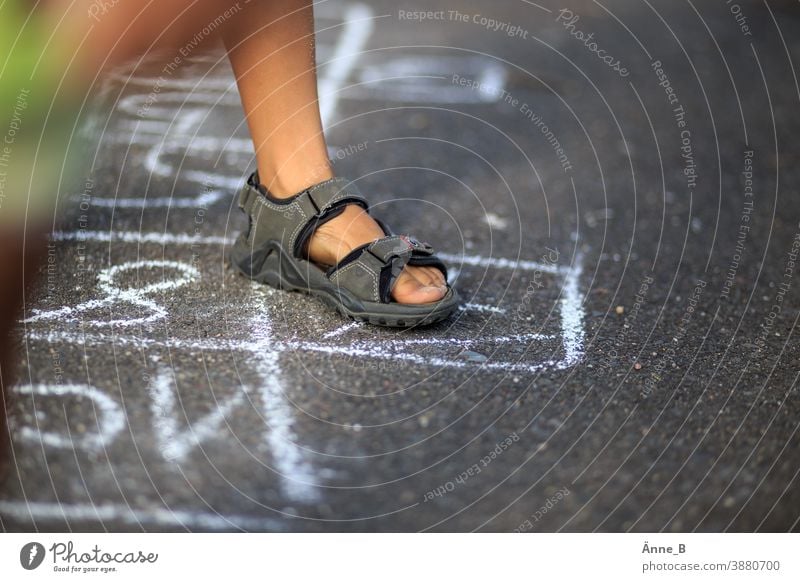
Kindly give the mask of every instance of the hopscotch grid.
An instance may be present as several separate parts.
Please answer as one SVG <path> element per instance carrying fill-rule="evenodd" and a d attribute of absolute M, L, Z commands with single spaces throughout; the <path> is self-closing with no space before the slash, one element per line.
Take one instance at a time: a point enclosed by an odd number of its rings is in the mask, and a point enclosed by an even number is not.
<path fill-rule="evenodd" d="M 559 302 L 564 356 L 560 361 L 549 360 L 543 364 L 527 364 L 500 362 L 483 362 L 478 367 L 486 371 L 505 370 L 509 372 L 536 372 L 549 365 L 562 369 L 577 363 L 582 355 L 584 338 L 583 323 L 583 309 L 578 283 L 582 271 L 578 257 L 572 267 L 544 264 L 533 261 L 481 257 L 476 255 L 453 255 L 441 253 L 443 259 L 471 266 L 516 270 L 531 270 L 556 274 L 564 278 Z M 150 285 L 140 290 L 118 290 L 111 283 L 114 273 L 137 268 L 138 263 L 126 263 L 100 273 L 101 288 L 106 294 L 106 298 L 90 300 L 75 307 L 67 307 L 47 312 L 36 311 L 24 322 L 29 323 L 44 319 L 60 319 L 63 315 L 75 320 L 74 314 L 119 301 L 125 302 L 151 310 L 151 314 L 134 320 L 92 321 L 86 323 L 98 327 L 126 326 L 131 321 L 138 324 L 147 323 L 166 318 L 166 309 L 143 296 L 154 290 L 179 287 L 200 276 L 194 268 L 175 261 L 143 261 L 140 266 L 157 267 L 170 267 L 182 273 L 183 279 Z M 52 238 L 58 240 L 195 245 L 228 245 L 233 241 L 227 237 L 180 235 L 161 233 L 116 232 L 112 233 L 80 231 L 73 233 L 56 232 Z M 414 363 L 456 368 L 476 367 L 473 363 L 446 358 L 429 359 L 411 354 L 400 354 L 358 345 L 344 346 L 337 344 L 329 346 L 307 341 L 301 342 L 290 340 L 278 347 L 279 352 L 290 348 L 334 355 L 402 359 Z M 235 350 L 258 351 L 261 347 L 258 343 L 216 340 L 208 343 L 171 338 L 162 342 L 161 346 L 179 349 Z M 462 340 L 429 338 L 383 342 L 383 346 L 406 346 L 418 344 L 470 346 L 475 340 Z M 44 334 L 31 330 L 30 339 L 50 337 L 62 341 L 82 343 L 88 341 L 87 334 L 70 332 L 49 332 Z M 556 339 L 548 334 L 528 334 L 525 341 L 543 341 Z M 501 310 L 495 306 L 474 304 L 465 306 L 479 312 Z M 340 329 L 329 332 L 331 339 L 358 327 L 353 326 L 344 331 Z M 502 337 L 487 339 L 499 342 L 515 341 L 515 336 L 509 339 Z"/>

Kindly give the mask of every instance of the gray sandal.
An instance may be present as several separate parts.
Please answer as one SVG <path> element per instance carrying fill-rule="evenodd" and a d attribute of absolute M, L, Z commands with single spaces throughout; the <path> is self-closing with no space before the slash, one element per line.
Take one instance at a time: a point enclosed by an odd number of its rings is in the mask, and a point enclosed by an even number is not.
<path fill-rule="evenodd" d="M 318 297 L 345 316 L 383 326 L 406 327 L 430 324 L 445 319 L 458 308 L 458 294 L 449 285 L 446 295 L 437 302 L 422 304 L 401 304 L 391 300 L 391 289 L 405 265 L 437 267 L 447 279 L 447 268 L 435 255 L 432 247 L 407 236 L 395 235 L 381 222 L 376 220 L 385 233 L 385 237 L 355 249 L 337 264 L 326 270 L 306 258 L 306 244 L 318 227 L 339 215 L 350 204 L 356 204 L 368 211 L 369 206 L 354 184 L 343 178 L 333 178 L 315 185 L 287 199 L 276 199 L 259 183 L 257 172 L 250 176 L 239 197 L 239 206 L 249 218 L 249 228 L 237 238 L 230 255 L 232 265 L 249 278 L 281 289 L 305 292 Z"/>

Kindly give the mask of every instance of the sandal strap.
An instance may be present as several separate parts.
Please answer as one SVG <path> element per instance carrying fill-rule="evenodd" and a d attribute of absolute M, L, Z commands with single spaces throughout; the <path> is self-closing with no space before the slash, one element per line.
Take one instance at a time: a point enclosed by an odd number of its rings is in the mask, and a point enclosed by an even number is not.
<path fill-rule="evenodd" d="M 358 204 L 366 210 L 369 206 L 355 184 L 346 178 L 336 177 L 317 184 L 287 199 L 278 199 L 270 195 L 264 186 L 260 184 L 257 172 L 253 172 L 239 194 L 239 206 L 251 219 L 251 229 L 255 229 L 254 238 L 278 237 L 285 248 L 291 249 L 295 257 L 302 257 L 304 245 L 316 228 L 338 215 L 349 204 Z"/>
<path fill-rule="evenodd" d="M 421 244 L 406 236 L 390 235 L 354 249 L 326 274 L 332 282 L 356 295 L 359 299 L 375 302 L 389 303 L 391 299 L 391 291 L 397 278 L 413 256 L 416 246 Z"/>
<path fill-rule="evenodd" d="M 412 257 L 408 260 L 408 264 L 414 266 L 430 266 L 438 269 L 443 275 L 446 281 L 448 277 L 447 267 L 435 254 L 434 248 L 430 244 L 416 240 L 412 237 L 408 237 L 413 247 Z M 376 217 L 372 217 L 379 225 L 387 235 L 393 235 L 392 229 L 382 221 Z"/>

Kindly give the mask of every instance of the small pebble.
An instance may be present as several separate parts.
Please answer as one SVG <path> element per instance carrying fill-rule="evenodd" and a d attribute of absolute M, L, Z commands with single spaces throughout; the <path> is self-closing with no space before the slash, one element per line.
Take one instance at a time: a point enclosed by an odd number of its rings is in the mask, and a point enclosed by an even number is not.
<path fill-rule="evenodd" d="M 624 312 L 625 311 L 624 306 L 618 305 L 615 309 L 615 313 L 618 315 L 622 315 Z"/>

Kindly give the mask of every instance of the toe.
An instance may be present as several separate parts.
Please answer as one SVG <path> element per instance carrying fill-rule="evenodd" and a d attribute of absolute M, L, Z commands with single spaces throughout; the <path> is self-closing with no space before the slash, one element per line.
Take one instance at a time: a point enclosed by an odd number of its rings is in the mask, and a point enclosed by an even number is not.
<path fill-rule="evenodd" d="M 442 286 L 446 285 L 446 281 L 442 271 L 437 268 L 433 267 L 424 267 L 425 271 L 428 275 L 429 279 L 428 284 L 434 286 Z"/>
<path fill-rule="evenodd" d="M 401 273 L 396 282 L 392 291 L 392 296 L 397 303 L 417 304 L 434 302 L 440 300 L 446 294 L 446 287 L 441 284 L 436 284 L 433 278 L 433 284 L 429 284 L 419 281 L 416 275 L 411 273 L 411 268 L 407 268 Z"/>
<path fill-rule="evenodd" d="M 445 285 L 445 281 L 444 278 L 439 270 L 433 267 L 421 266 L 411 266 L 406 268 L 406 271 L 418 281 L 422 285 L 436 287 Z"/>

